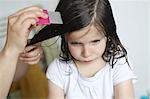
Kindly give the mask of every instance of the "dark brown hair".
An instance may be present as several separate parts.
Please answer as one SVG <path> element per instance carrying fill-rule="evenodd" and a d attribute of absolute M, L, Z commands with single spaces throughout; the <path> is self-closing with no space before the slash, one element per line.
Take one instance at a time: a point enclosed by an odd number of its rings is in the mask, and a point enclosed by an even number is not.
<path fill-rule="evenodd" d="M 110 63 L 112 67 L 116 63 L 117 59 L 124 57 L 126 58 L 126 62 L 127 60 L 127 52 L 126 50 L 121 43 L 117 34 L 116 30 L 116 26 L 112 11 L 112 9 L 108 0 L 60 0 L 60 1 L 56 9 L 56 11 L 58 11 L 61 13 L 62 17 L 64 23 L 62 27 L 63 28 L 61 32 L 63 31 L 65 34 L 61 36 L 61 51 L 62 51 L 60 55 L 64 61 L 68 61 L 73 58 L 70 53 L 68 47 L 67 41 L 65 39 L 65 35 L 74 31 L 79 30 L 91 24 L 92 24 L 99 30 L 103 30 L 104 35 L 107 37 L 106 48 L 102 56 L 102 57 L 105 61 Z"/>

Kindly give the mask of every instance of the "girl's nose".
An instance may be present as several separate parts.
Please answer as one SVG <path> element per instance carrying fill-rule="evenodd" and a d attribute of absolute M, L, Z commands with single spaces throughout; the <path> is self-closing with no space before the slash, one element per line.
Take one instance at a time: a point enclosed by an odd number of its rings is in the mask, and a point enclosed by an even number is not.
<path fill-rule="evenodd" d="M 84 45 L 83 48 L 82 53 L 83 57 L 89 57 L 90 55 L 90 46 L 88 45 Z"/>

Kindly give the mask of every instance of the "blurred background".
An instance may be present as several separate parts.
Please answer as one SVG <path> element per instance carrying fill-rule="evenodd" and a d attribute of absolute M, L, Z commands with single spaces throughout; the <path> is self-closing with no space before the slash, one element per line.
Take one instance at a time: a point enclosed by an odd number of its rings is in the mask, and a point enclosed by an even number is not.
<path fill-rule="evenodd" d="M 131 65 L 135 68 L 135 72 L 137 76 L 138 80 L 135 84 L 135 91 L 136 99 L 140 99 L 141 96 L 146 95 L 150 95 L 150 1 L 148 0 L 110 0 L 112 7 L 117 26 L 117 31 L 120 38 L 126 48 L 127 48 L 129 56 L 129 60 L 131 61 Z M 50 11 L 54 11 L 59 1 L 60 0 L 0 0 L 0 48 L 2 48 L 4 44 L 6 35 L 7 21 L 7 16 L 13 13 L 22 8 L 32 5 L 39 5 L 46 9 Z M 51 62 L 50 57 L 52 56 L 48 56 L 47 60 L 47 64 Z"/>

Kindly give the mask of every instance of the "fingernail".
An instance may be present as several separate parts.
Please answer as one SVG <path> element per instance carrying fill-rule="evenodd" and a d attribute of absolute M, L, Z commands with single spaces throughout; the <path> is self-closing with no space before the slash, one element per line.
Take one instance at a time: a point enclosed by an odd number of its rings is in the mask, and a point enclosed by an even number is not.
<path fill-rule="evenodd" d="M 44 18 L 48 18 L 48 15 L 46 14 L 44 14 Z"/>

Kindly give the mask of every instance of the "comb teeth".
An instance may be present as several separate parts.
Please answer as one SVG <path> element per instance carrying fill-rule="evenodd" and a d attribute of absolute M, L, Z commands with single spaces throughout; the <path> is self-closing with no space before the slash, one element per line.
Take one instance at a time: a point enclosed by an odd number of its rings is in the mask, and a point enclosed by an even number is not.
<path fill-rule="evenodd" d="M 48 14 L 50 18 L 51 23 L 54 24 L 63 24 L 62 18 L 61 17 L 60 12 L 55 12 L 49 11 Z"/>

